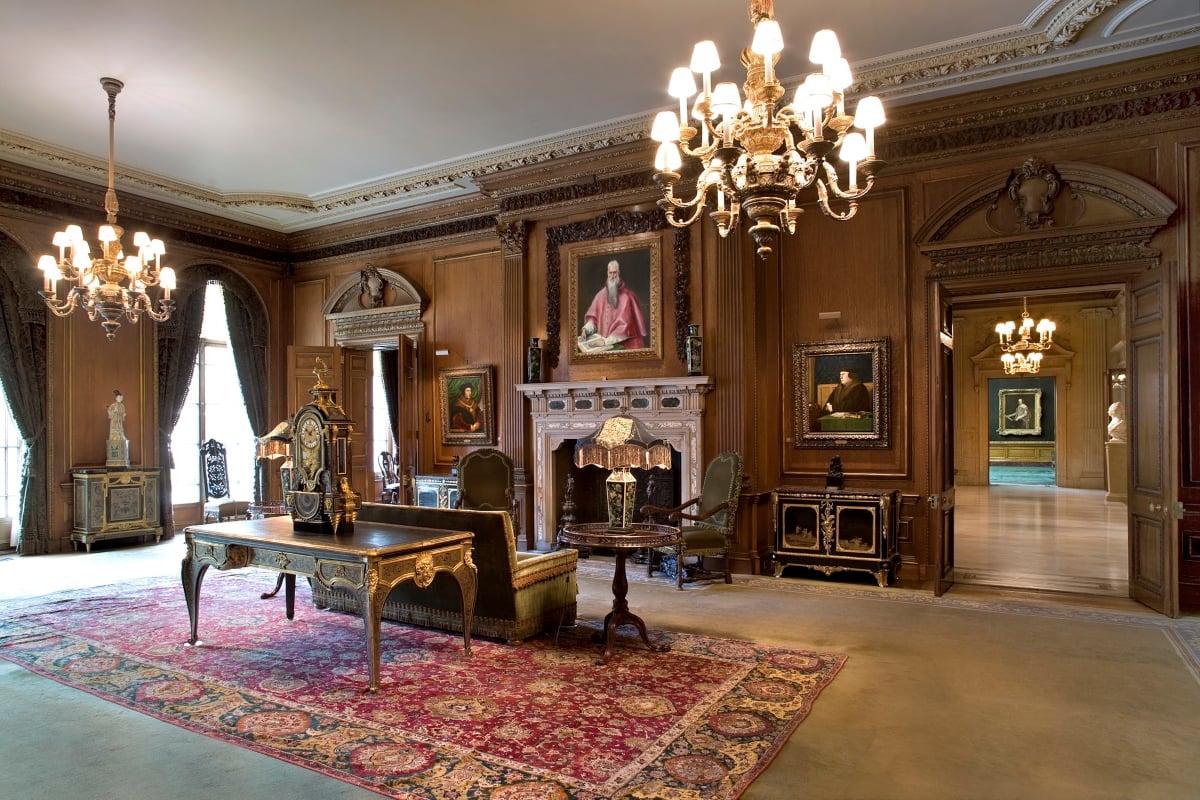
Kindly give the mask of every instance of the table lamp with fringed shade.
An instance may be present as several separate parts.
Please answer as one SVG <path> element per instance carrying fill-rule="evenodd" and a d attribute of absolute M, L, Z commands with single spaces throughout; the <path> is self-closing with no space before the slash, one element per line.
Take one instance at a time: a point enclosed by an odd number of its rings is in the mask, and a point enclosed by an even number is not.
<path fill-rule="evenodd" d="M 264 504 L 267 491 L 264 462 L 270 462 L 281 458 L 288 459 L 291 454 L 291 423 L 288 419 L 277 425 L 264 436 L 256 438 L 255 457 L 255 472 L 256 476 L 255 499 L 256 504 Z"/>
<path fill-rule="evenodd" d="M 575 466 L 598 466 L 611 471 L 606 481 L 606 496 L 610 527 L 626 529 L 632 526 L 636 491 L 636 479 L 630 474 L 629 469 L 671 468 L 672 458 L 670 445 L 655 436 L 638 420 L 628 415 L 618 415 L 605 420 L 598 429 L 589 436 L 576 442 L 574 456 Z"/>

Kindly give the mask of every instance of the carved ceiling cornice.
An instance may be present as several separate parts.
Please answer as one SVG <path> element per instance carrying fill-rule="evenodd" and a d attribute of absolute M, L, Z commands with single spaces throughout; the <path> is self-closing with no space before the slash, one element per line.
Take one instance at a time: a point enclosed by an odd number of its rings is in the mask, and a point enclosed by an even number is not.
<path fill-rule="evenodd" d="M 912 51 L 858 63 L 855 68 L 857 94 L 875 94 L 885 100 L 969 90 L 970 85 L 1013 77 L 1034 69 L 1046 69 L 1079 60 L 1081 54 L 1075 47 L 1085 30 L 1111 9 L 1119 5 L 1122 0 L 1074 0 L 1055 12 L 1048 4 L 1041 13 L 1053 13 L 1050 17 L 1033 20 L 1028 27 L 967 38 L 925 51 Z M 1195 34 L 1200 27 L 1193 26 L 1185 29 L 1155 33 L 1087 49 L 1088 58 L 1093 58 L 1163 46 Z"/>
<path fill-rule="evenodd" d="M 134 224 L 154 231 L 177 246 L 183 244 L 213 253 L 229 253 L 269 263 L 285 261 L 285 235 L 232 220 L 198 212 L 130 194 L 119 194 L 120 205 L 119 220 L 130 228 Z M 51 218 L 57 225 L 61 219 L 95 220 L 98 225 L 103 219 L 105 188 L 71 178 L 8 162 L 0 162 L 0 204 L 34 217 Z"/>
<path fill-rule="evenodd" d="M 1034 83 L 1001 92 L 983 93 L 957 98 L 953 103 L 904 108 L 895 112 L 879 142 L 881 157 L 894 164 L 946 158 L 947 153 L 965 154 L 993 149 L 996 143 L 1042 142 L 1050 134 L 1081 130 L 1096 131 L 1145 124 L 1152 119 L 1156 124 L 1171 118 L 1189 119 L 1200 114 L 1200 69 L 1196 69 L 1200 49 L 1192 49 L 1189 56 L 1172 60 L 1167 66 L 1180 67 L 1180 71 L 1164 70 L 1162 60 L 1142 64 L 1143 69 L 1131 67 L 1097 76 L 1095 72 L 1063 81 Z"/>

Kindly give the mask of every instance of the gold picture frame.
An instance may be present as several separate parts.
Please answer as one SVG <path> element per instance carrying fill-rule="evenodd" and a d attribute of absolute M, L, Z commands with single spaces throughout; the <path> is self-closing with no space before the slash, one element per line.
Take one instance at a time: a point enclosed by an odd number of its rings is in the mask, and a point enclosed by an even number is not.
<path fill-rule="evenodd" d="M 1038 388 L 998 389 L 997 427 L 999 436 L 1040 436 L 1042 432 L 1042 390 Z"/>
<path fill-rule="evenodd" d="M 570 249 L 568 261 L 568 329 L 572 363 L 603 360 L 662 358 L 661 285 L 662 267 L 661 238 L 656 234 L 624 237 Z M 615 262 L 621 282 L 613 298 L 606 290 L 609 266 Z"/>
<path fill-rule="evenodd" d="M 794 447 L 846 447 L 885 448 L 890 446 L 890 348 L 888 338 L 814 343 L 796 343 L 793 347 L 793 409 Z"/>
<path fill-rule="evenodd" d="M 495 445 L 494 371 L 492 365 L 441 369 L 438 375 L 438 403 L 442 435 L 442 445 Z"/>

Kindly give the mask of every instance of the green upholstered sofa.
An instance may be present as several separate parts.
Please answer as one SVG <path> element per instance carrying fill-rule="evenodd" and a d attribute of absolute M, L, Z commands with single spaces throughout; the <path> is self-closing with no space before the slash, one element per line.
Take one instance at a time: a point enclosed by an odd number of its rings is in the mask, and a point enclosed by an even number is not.
<path fill-rule="evenodd" d="M 577 550 L 562 550 L 550 553 L 528 553 L 516 551 L 513 522 L 506 511 L 449 509 L 373 503 L 364 503 L 357 514 L 360 520 L 440 529 L 468 530 L 474 533 L 472 559 L 478 569 L 478 588 L 471 634 L 517 642 L 544 631 L 556 631 L 560 625 L 574 624 L 576 613 L 577 587 Z M 456 631 L 462 630 L 461 597 L 457 582 L 448 574 L 438 573 L 430 586 L 421 590 L 410 581 L 397 586 L 389 595 L 383 609 L 384 619 L 421 626 Z M 346 592 L 313 585 L 313 602 L 319 607 L 359 613 L 358 601 Z"/>

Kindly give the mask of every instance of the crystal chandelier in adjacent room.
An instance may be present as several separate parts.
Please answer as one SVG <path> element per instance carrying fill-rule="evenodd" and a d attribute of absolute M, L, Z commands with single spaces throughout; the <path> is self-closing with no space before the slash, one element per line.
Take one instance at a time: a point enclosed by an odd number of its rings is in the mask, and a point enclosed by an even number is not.
<path fill-rule="evenodd" d="M 733 82 L 712 83 L 712 74 L 721 64 L 712 40 L 695 44 L 690 67 L 678 67 L 671 75 L 668 93 L 679 100 L 679 111 L 661 111 L 654 120 L 651 137 L 660 143 L 655 162 L 656 180 L 665 193 L 659 202 L 672 226 L 683 227 L 694 223 L 707 208 L 722 237 L 735 228 L 742 210 L 753 223 L 749 230 L 761 258 L 767 258 L 782 228 L 795 233 L 800 192 L 814 185 L 821 211 L 837 220 L 849 220 L 857 212 L 857 201 L 870 191 L 883 162 L 875 157 L 874 130 L 886 120 L 881 102 L 874 95 L 860 99 L 853 116 L 846 113 L 845 94 L 853 79 L 833 30 L 820 30 L 814 37 L 809 58 L 821 68 L 807 76 L 789 103 L 774 70 L 783 46 L 779 23 L 773 19 L 773 0 L 750 0 L 750 18 L 756 29 L 751 47 L 742 51 L 741 62 L 746 69 L 745 102 Z M 692 199 L 677 198 L 674 187 L 680 181 L 684 155 L 699 161 L 700 172 Z M 695 94 L 691 115 L 699 129 L 688 126 L 688 101 Z M 837 172 L 835 153 L 844 164 L 844 177 Z M 703 76 L 698 95 L 694 74 Z"/>
<path fill-rule="evenodd" d="M 1041 319 L 1035 327 L 1033 320 L 1028 313 L 1026 299 L 1023 297 L 1023 310 L 1019 326 L 1012 321 L 997 323 L 995 330 L 999 337 L 999 345 L 1003 353 L 1001 357 L 1005 374 L 1034 374 L 1039 371 L 1043 353 L 1051 348 L 1053 336 L 1056 327 L 1055 323 L 1046 318 Z M 1035 330 L 1039 337 L 1036 341 L 1031 337 Z"/>
<path fill-rule="evenodd" d="M 158 322 L 169 319 L 175 304 L 169 294 L 177 286 L 174 269 L 159 266 L 166 247 L 161 239 L 152 239 L 144 232 L 135 233 L 132 242 L 138 253 L 125 256 L 121 240 L 123 229 L 117 225 L 118 203 L 114 188 L 114 155 L 115 99 L 125 84 L 119 80 L 105 77 L 99 81 L 108 95 L 109 136 L 108 181 L 104 204 L 107 223 L 98 227 L 99 255 L 94 256 L 79 224 L 71 224 L 54 235 L 53 243 L 58 249 L 58 257 L 43 254 L 37 265 L 44 275 L 44 288 L 41 295 L 52 312 L 61 317 L 70 316 L 78 307 L 86 310 L 91 321 L 100 320 L 109 340 L 113 340 L 123 318 L 135 324 L 143 314 Z M 66 296 L 60 298 L 58 293 L 59 280 L 66 281 Z M 156 302 L 147 292 L 156 286 L 162 291 Z"/>

